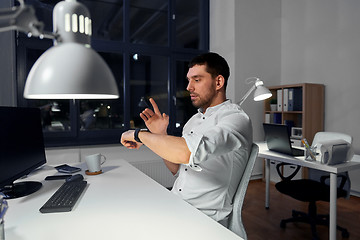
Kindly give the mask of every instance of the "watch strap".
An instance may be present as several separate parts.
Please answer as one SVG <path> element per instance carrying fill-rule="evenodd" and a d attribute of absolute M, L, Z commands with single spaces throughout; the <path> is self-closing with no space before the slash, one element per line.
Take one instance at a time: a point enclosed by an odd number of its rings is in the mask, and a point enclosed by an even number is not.
<path fill-rule="evenodd" d="M 141 130 L 140 128 L 136 128 L 134 132 L 134 140 L 137 142 L 142 143 L 141 140 L 140 140 L 138 135 Z"/>
<path fill-rule="evenodd" d="M 139 137 L 138 135 L 140 131 L 150 132 L 149 131 L 148 129 L 144 129 L 136 128 L 134 134 L 134 140 L 137 142 L 142 143 L 142 142 Z"/>

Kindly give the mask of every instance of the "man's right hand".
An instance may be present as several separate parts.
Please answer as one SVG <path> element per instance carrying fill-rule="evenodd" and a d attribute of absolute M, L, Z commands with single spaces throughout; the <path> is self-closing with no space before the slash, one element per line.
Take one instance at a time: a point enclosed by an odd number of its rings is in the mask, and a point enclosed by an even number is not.
<path fill-rule="evenodd" d="M 151 109 L 147 108 L 143 111 L 140 114 L 140 116 L 143 120 L 148 129 L 153 133 L 158 134 L 167 134 L 167 129 L 169 122 L 169 116 L 164 113 L 162 115 L 155 101 L 151 98 L 149 100 L 154 110 L 153 112 Z"/>

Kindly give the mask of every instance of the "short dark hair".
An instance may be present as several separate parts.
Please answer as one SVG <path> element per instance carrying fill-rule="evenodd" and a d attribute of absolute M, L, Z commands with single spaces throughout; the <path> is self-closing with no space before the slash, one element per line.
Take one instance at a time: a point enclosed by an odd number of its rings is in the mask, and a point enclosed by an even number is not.
<path fill-rule="evenodd" d="M 226 88 L 228 79 L 230 75 L 230 70 L 227 62 L 223 57 L 218 54 L 213 52 L 208 52 L 210 53 L 205 53 L 197 56 L 192 59 L 188 65 L 189 69 L 196 65 L 206 65 L 206 71 L 211 74 L 213 78 L 218 77 L 216 76 L 221 75 L 224 77 L 225 81 L 224 86 L 226 90 Z"/>

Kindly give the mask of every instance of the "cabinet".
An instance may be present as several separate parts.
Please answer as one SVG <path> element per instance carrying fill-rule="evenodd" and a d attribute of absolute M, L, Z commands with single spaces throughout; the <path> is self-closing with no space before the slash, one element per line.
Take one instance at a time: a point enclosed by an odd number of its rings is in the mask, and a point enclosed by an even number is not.
<path fill-rule="evenodd" d="M 320 84 L 303 83 L 301 84 L 284 85 L 269 87 L 268 88 L 273 94 L 270 99 L 265 100 L 264 107 L 264 122 L 283 124 L 289 125 L 292 130 L 291 138 L 296 139 L 306 138 L 310 145 L 316 132 L 324 130 L 324 85 Z M 275 99 L 277 105 L 276 109 L 271 109 L 270 105 Z"/>
<path fill-rule="evenodd" d="M 310 145 L 316 132 L 323 131 L 324 127 L 324 85 L 320 84 L 304 83 L 300 84 L 285 85 L 269 87 L 268 88 L 272 93 L 272 98 L 265 100 L 264 107 L 264 122 L 269 123 L 284 124 L 289 126 L 291 130 L 291 141 L 294 146 L 301 146 L 301 139 L 306 138 Z M 276 162 L 270 165 L 271 177 L 271 181 L 276 182 L 280 180 L 275 169 Z M 297 178 L 307 177 L 307 169 L 302 169 L 298 174 Z M 287 171 L 292 169 L 283 168 L 282 170 L 285 176 Z M 270 106 L 276 102 L 276 106 Z"/>

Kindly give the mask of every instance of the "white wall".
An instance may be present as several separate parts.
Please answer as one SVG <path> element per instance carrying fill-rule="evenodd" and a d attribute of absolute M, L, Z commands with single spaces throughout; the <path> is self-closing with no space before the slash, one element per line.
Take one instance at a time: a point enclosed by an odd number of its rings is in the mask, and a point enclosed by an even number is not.
<path fill-rule="evenodd" d="M 358 127 L 360 118 L 360 30 L 360 0 L 301 0 L 287 0 L 282 2 L 282 13 L 281 84 L 304 82 L 311 82 L 325 84 L 325 130 L 347 133 L 354 137 L 353 145 L 356 153 L 360 155 L 360 127 Z"/>
<path fill-rule="evenodd" d="M 237 73 L 233 71 L 236 67 L 235 54 L 234 50 L 236 45 L 235 32 L 235 4 L 236 0 L 228 0 L 222 1 L 214 0 L 210 0 L 210 17 L 209 21 L 210 29 L 210 51 L 216 52 L 223 56 L 227 61 L 229 65 L 230 69 L 230 77 L 228 82 L 227 93 L 227 97 L 233 101 L 235 101 L 235 87 L 236 79 L 238 79 Z"/>

